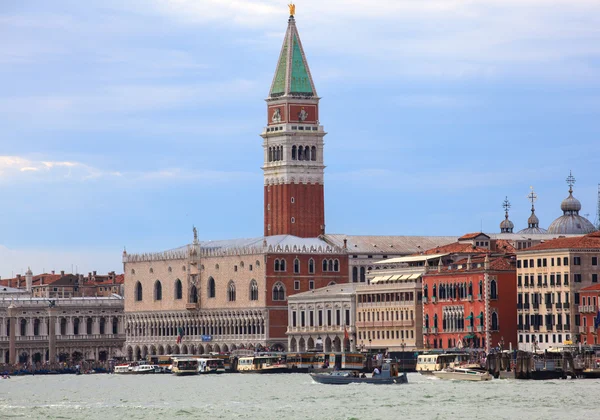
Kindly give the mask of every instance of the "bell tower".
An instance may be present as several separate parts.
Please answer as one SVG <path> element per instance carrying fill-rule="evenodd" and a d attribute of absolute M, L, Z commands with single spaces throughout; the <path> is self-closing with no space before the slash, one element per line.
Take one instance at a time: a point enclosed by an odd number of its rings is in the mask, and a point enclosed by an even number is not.
<path fill-rule="evenodd" d="M 316 237 L 324 233 L 325 228 L 324 209 L 324 168 L 323 151 L 325 131 L 319 124 L 319 101 L 296 26 L 294 5 L 290 5 L 290 15 L 287 29 L 267 103 L 267 125 L 261 135 L 263 139 L 264 159 L 264 235 L 268 236 L 289 234 L 300 237 Z"/>

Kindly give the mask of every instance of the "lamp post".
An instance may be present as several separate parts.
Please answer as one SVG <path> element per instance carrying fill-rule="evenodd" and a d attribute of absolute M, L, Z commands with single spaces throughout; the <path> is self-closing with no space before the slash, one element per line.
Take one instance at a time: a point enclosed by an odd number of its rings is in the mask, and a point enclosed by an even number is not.
<path fill-rule="evenodd" d="M 404 370 L 404 352 L 406 344 L 403 339 L 400 345 L 402 349 L 401 358 L 401 366 L 403 372 Z"/>

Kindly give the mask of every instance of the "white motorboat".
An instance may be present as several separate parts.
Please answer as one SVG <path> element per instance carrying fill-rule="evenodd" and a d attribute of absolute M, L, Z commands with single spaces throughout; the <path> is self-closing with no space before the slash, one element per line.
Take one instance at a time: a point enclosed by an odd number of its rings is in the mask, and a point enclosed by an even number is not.
<path fill-rule="evenodd" d="M 161 373 L 161 368 L 157 365 L 153 365 L 145 363 L 132 362 L 128 364 L 123 364 L 115 366 L 114 371 L 115 374 L 144 374 Z"/>
<path fill-rule="evenodd" d="M 438 371 L 434 371 L 433 375 L 441 379 L 459 380 L 470 381 L 487 381 L 492 379 L 492 376 L 487 372 L 472 369 L 462 368 L 446 368 Z"/>

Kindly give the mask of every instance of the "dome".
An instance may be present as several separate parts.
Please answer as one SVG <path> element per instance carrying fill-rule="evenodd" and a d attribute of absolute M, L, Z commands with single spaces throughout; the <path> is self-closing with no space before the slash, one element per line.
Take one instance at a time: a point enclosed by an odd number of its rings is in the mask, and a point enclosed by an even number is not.
<path fill-rule="evenodd" d="M 564 214 L 551 223 L 548 229 L 548 233 L 557 234 L 587 234 L 596 231 L 594 225 L 586 218 L 577 214 Z"/>
<path fill-rule="evenodd" d="M 570 212 L 573 213 L 578 213 L 581 209 L 581 205 L 580 201 L 573 197 L 572 192 L 570 192 L 569 197 L 568 197 L 562 201 L 561 205 L 561 209 L 565 214 Z"/>
<path fill-rule="evenodd" d="M 567 182 L 569 186 L 569 195 L 561 204 L 561 209 L 564 214 L 552 222 L 548 229 L 548 233 L 555 234 L 588 234 L 596 231 L 594 225 L 586 218 L 578 214 L 581 209 L 581 205 L 580 201 L 573 197 L 573 186 L 575 183 L 575 179 L 570 172 Z"/>
<path fill-rule="evenodd" d="M 538 218 L 532 210 L 532 213 L 530 217 L 528 219 L 528 224 L 530 227 L 539 225 L 539 220 Z"/>
<path fill-rule="evenodd" d="M 523 229 L 516 233 L 521 234 L 544 234 L 549 232 L 545 229 L 537 227 L 530 227 Z"/>
<path fill-rule="evenodd" d="M 500 228 L 502 232 L 509 230 L 511 231 L 514 229 L 514 225 L 510 220 L 506 219 L 500 223 Z"/>

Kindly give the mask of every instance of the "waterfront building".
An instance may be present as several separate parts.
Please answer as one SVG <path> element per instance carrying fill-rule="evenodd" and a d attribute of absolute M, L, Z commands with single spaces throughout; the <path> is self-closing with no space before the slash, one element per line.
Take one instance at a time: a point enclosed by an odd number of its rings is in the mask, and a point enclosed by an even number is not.
<path fill-rule="evenodd" d="M 554 234 L 586 234 L 596 231 L 594 225 L 586 218 L 580 215 L 579 212 L 581 209 L 581 203 L 573 195 L 573 187 L 575 183 L 575 179 L 571 172 L 567 179 L 567 183 L 569 186 L 569 195 L 561 204 L 561 209 L 564 214 L 552 222 L 548 229 L 548 232 Z"/>
<path fill-rule="evenodd" d="M 379 262 L 385 264 L 384 268 L 374 270 L 368 273 L 369 280 L 368 284 L 360 284 L 356 290 L 357 303 L 356 338 L 357 347 L 362 351 L 377 352 L 396 352 L 419 349 L 423 347 L 423 336 L 421 331 L 422 319 L 422 277 L 426 268 L 421 264 L 436 256 L 413 256 L 393 259 Z"/>
<path fill-rule="evenodd" d="M 356 285 L 352 283 L 330 285 L 319 289 L 293 295 L 288 298 L 288 347 L 290 352 L 304 352 L 314 350 L 328 352 L 356 351 L 355 328 L 356 301 L 355 296 Z"/>
<path fill-rule="evenodd" d="M 545 349 L 562 344 L 566 341 L 577 341 L 580 337 L 579 327 L 583 325 L 579 309 L 581 304 L 580 293 L 582 289 L 598 282 L 600 250 L 600 232 L 595 232 L 584 236 L 561 237 L 541 243 L 531 248 L 517 251 L 517 291 L 518 331 L 519 348 L 524 350 Z"/>
<path fill-rule="evenodd" d="M 599 344 L 598 337 L 598 326 L 600 326 L 600 317 L 598 313 L 600 302 L 600 284 L 594 284 L 594 285 L 582 288 L 580 291 L 580 303 L 578 308 L 580 315 L 581 324 L 578 328 L 579 342 L 590 345 L 595 344 Z"/>
<path fill-rule="evenodd" d="M 465 257 L 461 255 L 451 264 L 443 264 L 444 257 L 440 257 L 438 265 L 429 266 L 423 277 L 423 331 L 425 347 L 445 349 L 467 347 L 480 348 L 488 351 L 493 347 L 508 348 L 517 344 L 515 303 L 516 299 L 515 272 L 516 265 L 514 256 L 509 254 L 476 253 Z"/>
<path fill-rule="evenodd" d="M 123 301 L 119 296 L 97 298 L 93 297 L 58 299 L 34 298 L 26 290 L 3 287 L 0 291 L 0 363 L 35 363 L 48 361 L 53 362 L 75 362 L 85 360 L 106 361 L 113 358 L 123 356 L 122 352 L 125 340 Z"/>

